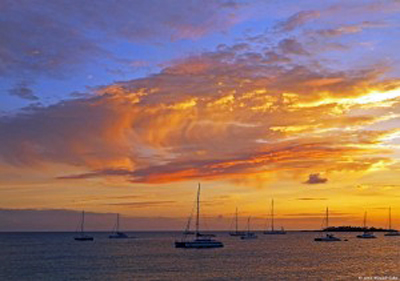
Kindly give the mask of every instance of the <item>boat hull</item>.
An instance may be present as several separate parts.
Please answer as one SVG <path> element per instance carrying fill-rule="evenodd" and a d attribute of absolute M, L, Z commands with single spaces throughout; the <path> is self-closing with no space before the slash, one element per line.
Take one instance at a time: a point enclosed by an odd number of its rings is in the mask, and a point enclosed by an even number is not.
<path fill-rule="evenodd" d="M 283 235 L 287 233 L 284 231 L 264 231 L 263 234 L 268 235 Z"/>
<path fill-rule="evenodd" d="M 395 236 L 400 236 L 400 232 L 388 232 L 390 233 L 385 233 L 384 236 L 390 236 L 388 237 Z"/>
<path fill-rule="evenodd" d="M 231 232 L 233 233 L 229 233 L 229 235 L 234 237 L 243 236 L 244 234 L 245 233 L 237 232 Z"/>
<path fill-rule="evenodd" d="M 319 242 L 337 242 L 342 240 L 339 238 L 330 238 L 322 237 L 320 238 L 315 238 L 314 241 Z"/>
<path fill-rule="evenodd" d="M 74 240 L 79 241 L 92 241 L 95 239 L 92 237 L 75 237 Z"/>
<path fill-rule="evenodd" d="M 121 232 L 117 232 L 117 233 L 109 235 L 109 238 L 112 239 L 124 239 L 129 238 L 126 234 Z"/>
<path fill-rule="evenodd" d="M 196 241 L 176 241 L 175 243 L 175 247 L 178 248 L 196 249 L 209 248 L 219 248 L 224 247 L 223 243 L 218 241 L 198 241 L 194 240 Z"/>
<path fill-rule="evenodd" d="M 358 235 L 355 237 L 362 239 L 374 239 L 377 237 L 372 234 L 360 234 L 362 235 Z"/>

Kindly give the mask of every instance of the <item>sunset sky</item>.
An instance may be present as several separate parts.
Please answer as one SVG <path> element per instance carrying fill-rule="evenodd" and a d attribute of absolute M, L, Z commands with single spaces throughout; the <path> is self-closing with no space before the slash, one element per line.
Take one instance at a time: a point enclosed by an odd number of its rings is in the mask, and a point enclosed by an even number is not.
<path fill-rule="evenodd" d="M 56 216 L 84 209 L 94 215 L 120 213 L 130 220 L 129 229 L 180 229 L 191 212 L 198 182 L 202 183 L 202 209 L 210 229 L 227 229 L 236 206 L 243 220 L 248 216 L 254 217 L 254 228 L 263 228 L 270 211 L 270 201 L 274 197 L 278 224 L 290 229 L 320 229 L 324 210 L 329 205 L 332 225 L 361 225 L 364 211 L 368 211 L 368 224 L 386 228 L 388 209 L 391 205 L 394 226 L 400 227 L 400 1 L 329 1 L 274 1 L 100 0 L 1 0 L 0 6 L 0 230 L 35 229 L 31 221 L 50 220 L 45 229 L 67 229 L 78 221 L 77 213 L 71 213 L 69 226 Z M 92 229 L 102 229 L 113 223 L 108 219 L 91 225 Z"/>

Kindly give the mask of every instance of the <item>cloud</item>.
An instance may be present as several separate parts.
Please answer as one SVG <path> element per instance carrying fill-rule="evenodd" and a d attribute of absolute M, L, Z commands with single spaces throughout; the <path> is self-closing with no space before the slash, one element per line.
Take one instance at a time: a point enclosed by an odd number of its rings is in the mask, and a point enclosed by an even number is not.
<path fill-rule="evenodd" d="M 292 16 L 285 20 L 277 24 L 275 28 L 280 31 L 287 32 L 291 31 L 303 25 L 309 21 L 316 19 L 320 17 L 320 11 L 309 10 L 307 11 L 301 11 L 292 15 Z"/>
<path fill-rule="evenodd" d="M 310 174 L 308 180 L 305 182 L 303 183 L 308 184 L 323 184 L 327 182 L 328 180 L 327 178 L 323 178 L 319 175 L 321 174 L 315 173 L 317 174 Z"/>
<path fill-rule="evenodd" d="M 327 67 L 304 45 L 296 48 L 297 37 L 290 37 L 262 47 L 247 42 L 243 44 L 220 45 L 215 49 L 168 62 L 160 72 L 138 79 L 117 82 L 97 88 L 92 96 L 83 96 L 44 107 L 34 106 L 13 115 L 0 117 L 0 164 L 23 169 L 38 169 L 47 165 L 62 164 L 70 168 L 60 172 L 57 178 L 62 180 L 117 177 L 135 183 L 161 183 L 197 179 L 235 179 L 280 173 L 304 176 L 314 170 L 323 172 L 346 171 L 366 171 L 385 167 L 391 163 L 390 150 L 382 145 L 395 133 L 392 129 L 382 130 L 371 130 L 370 126 L 397 118 L 392 112 L 376 116 L 364 108 L 373 109 L 385 105 L 398 106 L 400 96 L 399 81 L 386 76 L 388 69 L 386 65 L 374 65 L 337 70 Z M 288 56 L 302 51 L 307 52 L 307 56 Z M 282 44 L 289 45 L 282 49 Z"/>
<path fill-rule="evenodd" d="M 303 48 L 301 44 L 297 41 L 294 39 L 283 39 L 279 44 L 279 49 L 280 49 L 282 53 L 287 54 L 306 55 L 308 54 Z"/>
<path fill-rule="evenodd" d="M 137 1 L 121 0 L 116 2 L 107 0 L 94 3 L 88 0 L 80 1 L 67 1 L 63 0 L 51 2 L 43 0 L 33 2 L 24 0 L 12 1 L 5 0 L 1 4 L 2 20 L 0 27 L 0 35 L 2 42 L 0 49 L 0 76 L 19 78 L 27 77 L 34 79 L 39 77 L 64 78 L 73 71 L 81 68 L 88 63 L 97 63 L 99 59 L 104 60 L 110 60 L 121 59 L 104 46 L 105 41 L 110 44 L 125 40 L 129 42 L 169 42 L 173 40 L 199 38 L 211 32 L 224 31 L 238 21 L 235 12 L 242 6 L 234 1 L 188 1 L 180 0 L 169 2 L 160 0 L 144 1 Z"/>
<path fill-rule="evenodd" d="M 29 87 L 27 83 L 25 82 L 21 82 L 18 84 L 13 88 L 9 90 L 9 94 L 15 96 L 28 100 L 35 101 L 39 99 L 38 97 L 34 95 L 33 91 Z"/>

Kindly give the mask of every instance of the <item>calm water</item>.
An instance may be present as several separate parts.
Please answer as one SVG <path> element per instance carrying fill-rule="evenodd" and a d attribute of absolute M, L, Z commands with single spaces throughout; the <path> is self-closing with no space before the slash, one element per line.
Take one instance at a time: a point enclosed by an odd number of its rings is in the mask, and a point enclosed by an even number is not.
<path fill-rule="evenodd" d="M 400 281 L 400 237 L 385 237 L 378 232 L 378 239 L 370 240 L 354 239 L 356 233 L 337 233 L 339 237 L 349 238 L 348 242 L 326 243 L 313 242 L 318 233 L 289 233 L 285 235 L 259 235 L 259 239 L 243 241 L 235 237 L 231 237 L 224 233 L 218 234 L 218 238 L 226 244 L 224 249 L 174 249 L 173 244 L 175 238 L 179 238 L 179 233 L 154 233 L 135 233 L 136 239 L 111 240 L 107 238 L 108 233 L 92 233 L 96 240 L 92 242 L 78 242 L 73 240 L 74 233 L 0 233 L 0 280 L 209 280 L 359 280 L 359 277 L 397 277 Z"/>

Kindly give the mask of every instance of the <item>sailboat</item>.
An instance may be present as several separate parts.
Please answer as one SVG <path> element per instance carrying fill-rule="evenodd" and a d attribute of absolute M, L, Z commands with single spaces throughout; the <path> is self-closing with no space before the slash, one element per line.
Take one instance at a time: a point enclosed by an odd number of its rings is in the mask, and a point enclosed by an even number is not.
<path fill-rule="evenodd" d="M 235 217 L 235 231 L 230 232 L 229 235 L 232 236 L 241 236 L 245 233 L 243 232 L 238 230 L 238 208 L 236 208 Z"/>
<path fill-rule="evenodd" d="M 363 233 L 363 234 L 355 236 L 358 238 L 367 239 L 372 239 L 377 237 L 372 233 L 373 232 L 367 231 L 366 219 L 367 217 L 367 212 L 365 212 L 364 215 L 364 229 L 365 229 Z"/>
<path fill-rule="evenodd" d="M 77 241 L 93 241 L 94 239 L 94 238 L 85 234 L 84 231 L 85 213 L 86 212 L 82 211 L 82 216 L 80 226 L 80 235 L 73 238 Z"/>
<path fill-rule="evenodd" d="M 322 237 L 318 237 L 314 239 L 314 241 L 321 242 L 334 242 L 341 241 L 341 239 L 337 237 L 330 233 L 326 233 L 326 235 Z M 325 220 L 324 218 L 326 228 L 330 227 L 329 226 L 329 211 L 327 206 L 326 211 L 326 215 Z"/>
<path fill-rule="evenodd" d="M 262 232 L 265 234 L 286 234 L 286 232 L 282 226 L 281 230 L 275 230 L 274 225 L 274 199 L 272 199 L 271 208 L 271 230 Z"/>
<path fill-rule="evenodd" d="M 385 233 L 384 236 L 400 236 L 400 232 L 396 230 L 392 229 L 391 220 L 391 207 L 389 207 L 389 232 Z"/>
<path fill-rule="evenodd" d="M 200 192 L 201 188 L 199 183 L 197 192 L 196 209 L 197 210 L 196 215 L 196 220 L 195 239 L 191 240 L 187 240 L 186 237 L 185 233 L 181 241 L 175 241 L 175 247 L 178 248 L 198 248 L 196 249 L 205 248 L 219 248 L 224 246 L 222 242 L 213 239 L 211 235 L 201 234 L 199 230 L 200 222 Z"/>
<path fill-rule="evenodd" d="M 258 238 L 256 234 L 254 232 L 250 232 L 250 218 L 249 216 L 247 223 L 247 233 L 246 231 L 243 235 L 242 234 L 240 238 L 243 240 L 252 239 L 256 239 Z"/>
<path fill-rule="evenodd" d="M 113 233 L 110 235 L 109 236 L 110 239 L 118 239 L 129 238 L 125 233 L 121 232 L 120 233 L 119 226 L 119 214 L 117 214 L 117 218 L 115 227 Z"/>

